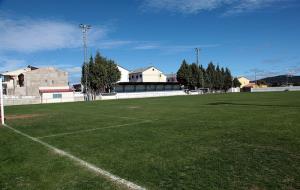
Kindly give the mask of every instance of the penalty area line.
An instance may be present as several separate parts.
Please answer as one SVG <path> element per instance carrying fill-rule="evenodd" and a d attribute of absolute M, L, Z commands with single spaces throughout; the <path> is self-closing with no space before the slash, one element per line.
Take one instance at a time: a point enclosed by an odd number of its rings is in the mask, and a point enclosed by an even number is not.
<path fill-rule="evenodd" d="M 94 165 L 75 156 L 67 152 L 57 148 L 49 144 L 29 135 L 22 132 L 6 124 L 4 124 L 4 126 L 16 133 L 42 145 L 59 155 L 66 157 L 84 167 L 91 171 L 92 171 L 115 183 L 123 186 L 129 188 L 127 189 L 140 190 L 145 190 L 145 188 L 138 185 L 125 179 L 119 177 L 109 172 Z"/>
<path fill-rule="evenodd" d="M 69 135 L 75 134 L 88 132 L 93 131 L 105 129 L 114 128 L 120 128 L 120 127 L 133 125 L 145 123 L 151 122 L 150 120 L 146 120 L 144 121 L 131 123 L 115 125 L 104 127 L 94 128 L 79 130 L 71 132 L 60 133 L 43 136 L 37 137 L 34 138 L 40 139 L 44 138 L 55 137 Z"/>

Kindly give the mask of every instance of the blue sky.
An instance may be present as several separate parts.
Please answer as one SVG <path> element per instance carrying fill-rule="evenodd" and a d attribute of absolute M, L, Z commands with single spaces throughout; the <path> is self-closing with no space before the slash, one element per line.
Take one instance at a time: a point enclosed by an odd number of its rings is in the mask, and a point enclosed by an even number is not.
<path fill-rule="evenodd" d="M 300 0 L 294 0 L 104 0 L 92 1 L 34 0 L 0 0 L 0 72 L 30 65 L 41 67 L 46 66 L 54 66 L 69 72 L 71 83 L 78 82 L 80 78 L 80 68 L 83 59 L 81 30 L 77 26 L 81 23 L 91 24 L 92 28 L 89 33 L 89 54 L 94 54 L 98 49 L 102 55 L 114 60 L 120 65 L 131 70 L 136 68 L 154 65 L 166 73 L 176 72 L 184 58 L 190 63 L 195 61 L 195 47 L 201 47 L 200 63 L 206 66 L 211 61 L 222 66 L 230 68 L 234 76 L 247 76 L 253 79 L 255 69 L 260 77 L 289 73 L 296 75 L 300 74 Z"/>

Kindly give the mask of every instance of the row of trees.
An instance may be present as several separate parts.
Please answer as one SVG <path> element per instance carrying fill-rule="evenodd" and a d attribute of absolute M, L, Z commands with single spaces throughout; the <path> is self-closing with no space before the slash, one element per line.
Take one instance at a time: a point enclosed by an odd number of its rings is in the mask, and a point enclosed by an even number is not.
<path fill-rule="evenodd" d="M 177 73 L 177 79 L 179 83 L 183 85 L 189 89 L 206 88 L 217 91 L 218 90 L 226 91 L 233 86 L 234 87 L 239 87 L 240 85 L 239 81 L 238 81 L 236 77 L 234 80 L 229 69 L 227 68 L 219 67 L 219 65 L 215 66 L 212 62 L 209 63 L 206 69 L 201 65 L 199 67 L 196 63 L 188 64 L 184 59 Z"/>
<path fill-rule="evenodd" d="M 117 67 L 117 65 L 114 61 L 101 56 L 99 52 L 97 52 L 95 57 L 94 59 L 91 55 L 89 62 L 82 65 L 82 74 L 81 83 L 83 84 L 84 90 L 88 88 L 88 93 L 94 95 L 104 92 L 111 92 L 111 91 L 114 87 L 117 81 L 120 80 L 121 74 Z"/>

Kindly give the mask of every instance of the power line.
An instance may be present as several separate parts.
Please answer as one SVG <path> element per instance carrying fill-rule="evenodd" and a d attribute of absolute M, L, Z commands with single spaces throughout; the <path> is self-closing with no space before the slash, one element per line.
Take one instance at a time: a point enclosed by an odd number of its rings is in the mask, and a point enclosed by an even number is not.
<path fill-rule="evenodd" d="M 81 24 L 78 26 L 81 28 L 83 36 L 83 43 L 84 59 L 84 65 L 85 81 L 85 88 L 86 98 L 87 102 L 89 99 L 89 95 L 88 91 L 89 92 L 88 86 L 87 82 L 88 84 L 88 76 L 89 72 L 87 56 L 87 34 L 89 29 L 91 29 L 91 25 Z"/>

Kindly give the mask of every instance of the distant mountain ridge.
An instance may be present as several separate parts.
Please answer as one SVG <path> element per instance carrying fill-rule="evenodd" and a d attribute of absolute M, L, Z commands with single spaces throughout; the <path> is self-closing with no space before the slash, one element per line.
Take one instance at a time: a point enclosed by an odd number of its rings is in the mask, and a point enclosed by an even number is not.
<path fill-rule="evenodd" d="M 280 75 L 276 76 L 263 78 L 257 81 L 263 81 L 267 83 L 268 85 L 273 86 L 279 86 L 286 85 L 288 80 L 288 84 L 291 84 L 299 86 L 300 84 L 300 76 L 288 76 L 287 78 L 287 75 Z"/>

